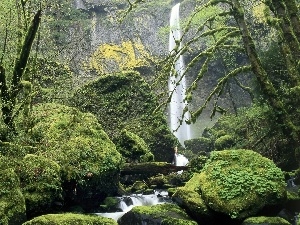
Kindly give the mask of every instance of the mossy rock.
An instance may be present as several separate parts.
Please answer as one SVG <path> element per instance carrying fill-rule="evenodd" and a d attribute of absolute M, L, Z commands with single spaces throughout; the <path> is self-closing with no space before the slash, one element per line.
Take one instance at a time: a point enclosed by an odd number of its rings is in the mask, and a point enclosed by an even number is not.
<path fill-rule="evenodd" d="M 286 185 L 283 172 L 270 160 L 251 150 L 240 149 L 238 150 L 232 150 L 214 151 L 202 171 L 198 177 L 198 187 L 204 201 L 207 206 L 215 211 L 228 215 L 232 218 L 241 219 L 255 215 L 258 211 L 264 207 L 279 204 L 286 200 Z"/>
<path fill-rule="evenodd" d="M 224 135 L 220 137 L 215 140 L 214 146 L 216 150 L 222 150 L 231 148 L 235 143 L 234 137 L 230 135 Z"/>
<path fill-rule="evenodd" d="M 21 192 L 19 179 L 13 169 L 6 169 L 1 171 L 0 176 L 0 225 L 19 225 L 26 221 L 26 215 L 25 198 Z"/>
<path fill-rule="evenodd" d="M 64 192 L 64 195 L 76 201 L 77 203 L 92 204 L 96 206 L 107 195 L 112 195 L 116 193 L 118 188 L 118 182 L 119 170 L 121 162 L 121 156 L 112 142 L 102 128 L 95 117 L 89 113 L 83 113 L 74 108 L 56 104 L 48 103 L 35 106 L 32 113 L 32 127 L 28 133 L 30 136 L 31 145 L 38 147 L 37 155 L 41 155 L 58 163 L 61 168 Z"/>
<path fill-rule="evenodd" d="M 93 225 L 118 225 L 116 221 L 110 218 L 107 218 L 94 215 L 88 215 L 78 214 L 66 213 L 64 214 L 49 214 L 37 217 L 31 220 L 24 223 L 23 225 L 75 225 L 80 225 L 84 224 Z"/>
<path fill-rule="evenodd" d="M 212 150 L 212 144 L 213 146 L 211 139 L 203 137 L 199 137 L 201 138 L 198 138 L 187 140 L 184 142 L 186 149 L 188 149 L 192 151 L 192 152 L 197 154 L 198 153 L 202 151 L 208 152 Z"/>
<path fill-rule="evenodd" d="M 30 217 L 47 213 L 51 212 L 54 208 L 56 201 L 62 201 L 62 190 L 60 172 L 60 166 L 55 162 L 42 156 L 39 156 L 30 154 L 25 156 L 20 166 L 17 171 L 21 181 L 22 192 L 25 198 L 26 202 L 26 209 L 27 213 Z"/>
<path fill-rule="evenodd" d="M 167 225 L 171 224 L 176 225 L 197 225 L 197 223 L 190 218 L 180 207 L 175 204 L 164 203 L 166 204 L 161 204 L 150 206 L 136 206 L 117 221 L 119 225 L 136 225 L 141 224 L 156 225 L 160 224 L 163 225 Z"/>
<path fill-rule="evenodd" d="M 116 147 L 119 152 L 130 162 L 132 161 L 143 162 L 153 161 L 154 160 L 154 156 L 153 156 L 144 140 L 137 135 L 131 132 L 124 129 L 121 133 L 116 144 Z"/>
<path fill-rule="evenodd" d="M 178 141 L 169 129 L 165 115 L 162 111 L 154 112 L 158 105 L 158 100 L 152 91 L 150 87 L 140 75 L 136 72 L 128 71 L 130 72 L 123 72 L 102 76 L 96 80 L 85 85 L 77 90 L 71 100 L 71 104 L 86 112 L 90 112 L 94 114 L 100 122 L 106 132 L 114 143 L 118 143 L 118 138 L 124 129 L 138 136 L 143 139 L 153 154 L 156 161 L 167 161 L 171 162 L 173 154 L 173 147 Z"/>
<path fill-rule="evenodd" d="M 195 173 L 191 179 L 182 187 L 178 187 L 175 192 L 172 196 L 172 200 L 177 203 L 180 207 L 184 208 L 187 212 L 199 221 L 212 221 L 213 216 L 213 212 L 209 209 L 203 200 L 200 193 L 199 192 L 199 180 L 200 174 L 196 173 Z"/>
<path fill-rule="evenodd" d="M 131 192 L 138 193 L 144 193 L 142 192 L 148 189 L 148 188 L 147 184 L 145 182 L 141 181 L 136 181 L 131 187 Z"/>
<path fill-rule="evenodd" d="M 284 219 L 279 217 L 266 217 L 260 216 L 262 217 L 253 217 L 247 218 L 247 219 L 243 221 L 242 225 L 290 225 L 290 223 Z"/>

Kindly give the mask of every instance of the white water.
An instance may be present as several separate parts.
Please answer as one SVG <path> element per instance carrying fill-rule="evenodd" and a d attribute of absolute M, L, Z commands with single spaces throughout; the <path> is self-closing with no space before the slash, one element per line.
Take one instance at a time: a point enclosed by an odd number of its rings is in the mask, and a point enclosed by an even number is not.
<path fill-rule="evenodd" d="M 187 165 L 189 161 L 188 158 L 187 159 L 184 155 L 180 154 L 176 154 L 174 155 L 175 159 L 174 158 L 175 162 L 175 165 L 178 166 L 185 166 Z M 179 174 L 180 174 L 184 171 L 182 170 L 180 171 L 176 172 Z"/>
<path fill-rule="evenodd" d="M 183 121 L 187 120 L 189 116 L 185 114 L 185 116 L 180 126 L 180 121 L 182 116 L 183 110 L 186 106 L 186 104 L 184 101 L 185 97 L 186 85 L 186 81 L 185 76 L 182 77 L 185 68 L 183 58 L 180 54 L 175 63 L 175 68 L 176 74 L 170 74 L 169 83 L 168 87 L 170 94 L 174 90 L 171 101 L 169 106 L 170 126 L 171 129 L 182 145 L 184 146 L 184 141 L 190 139 L 190 126 Z M 176 46 L 176 41 L 180 40 L 181 38 L 179 11 L 180 2 L 172 8 L 170 19 L 170 26 L 169 47 L 169 51 L 172 52 Z M 179 47 L 181 49 L 181 42 Z"/>
<path fill-rule="evenodd" d="M 138 206 L 148 206 L 160 204 L 164 204 L 166 202 L 166 198 L 168 195 L 168 193 L 164 191 L 157 191 L 153 194 L 147 195 L 136 195 L 126 196 L 118 198 L 119 199 L 119 203 L 117 208 L 121 210 L 123 212 L 103 213 L 95 213 L 96 215 L 114 219 L 116 221 L 120 218 L 126 213 L 130 211 L 133 207 Z M 158 197 L 161 196 L 163 197 Z"/>

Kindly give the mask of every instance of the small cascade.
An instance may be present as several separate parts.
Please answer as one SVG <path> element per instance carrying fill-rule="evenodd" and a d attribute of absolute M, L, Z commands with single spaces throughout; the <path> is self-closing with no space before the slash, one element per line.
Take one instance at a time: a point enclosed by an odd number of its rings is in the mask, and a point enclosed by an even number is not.
<path fill-rule="evenodd" d="M 105 217 L 111 218 L 117 221 L 120 218 L 126 213 L 130 211 L 133 207 L 138 206 L 148 206 L 160 204 L 164 204 L 164 203 L 168 202 L 168 193 L 166 192 L 161 191 L 157 191 L 153 194 L 147 195 L 137 194 L 128 196 L 118 197 L 119 201 L 117 208 L 122 212 L 104 213 L 94 213 L 97 215 Z"/>
<path fill-rule="evenodd" d="M 187 165 L 189 161 L 185 156 L 181 154 L 177 154 L 176 156 L 175 154 L 176 160 L 176 164 L 174 165 L 179 166 L 185 166 Z"/>
<path fill-rule="evenodd" d="M 189 161 L 188 158 L 187 159 L 184 155 L 180 154 L 176 154 L 174 155 L 175 165 L 178 166 L 185 166 L 187 165 Z M 184 171 L 182 170 L 181 170 L 176 173 L 180 174 Z"/>
<path fill-rule="evenodd" d="M 174 134 L 178 139 L 184 147 L 184 141 L 190 139 L 191 134 L 190 133 L 190 126 L 183 121 L 188 119 L 187 114 L 180 125 L 180 122 L 183 111 L 187 104 L 184 101 L 185 97 L 186 85 L 186 80 L 184 75 L 182 78 L 185 68 L 184 63 L 182 55 L 178 55 L 177 59 L 175 63 L 175 74 L 170 74 L 169 82 L 168 86 L 170 94 L 174 90 L 171 101 L 169 107 L 169 115 L 170 127 Z M 172 8 L 170 19 L 170 26 L 169 47 L 169 51 L 172 52 L 176 48 L 176 44 L 181 38 L 181 34 L 179 16 L 179 10 L 180 2 Z M 181 42 L 179 47 L 181 49 Z"/>

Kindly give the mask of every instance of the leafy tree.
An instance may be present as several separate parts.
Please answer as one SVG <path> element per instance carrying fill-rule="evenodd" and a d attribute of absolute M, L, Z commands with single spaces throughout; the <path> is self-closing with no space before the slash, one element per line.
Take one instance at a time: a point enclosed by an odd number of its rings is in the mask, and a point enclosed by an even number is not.
<path fill-rule="evenodd" d="M 0 73 L 1 107 L 3 121 L 10 131 L 15 131 L 14 120 L 19 111 L 16 104 L 18 95 L 22 89 L 30 89 L 30 84 L 25 81 L 23 76 L 27 65 L 28 60 L 32 45 L 39 27 L 41 14 L 41 10 L 38 10 L 35 14 L 30 26 L 27 30 L 26 34 L 24 38 L 20 37 L 20 40 L 24 39 L 20 47 L 18 54 L 19 55 L 15 61 L 13 69 L 11 75 L 6 75 L 6 71 L 4 66 L 3 59 L 0 63 Z M 4 57 L 6 52 L 6 48 L 8 32 L 6 38 L 4 41 L 4 45 L 2 55 L 2 60 Z M 23 9 L 24 11 L 25 2 L 21 1 Z M 25 22 L 25 27 L 27 26 Z"/>
<path fill-rule="evenodd" d="M 295 109 L 299 99 L 299 46 L 299 24 L 299 14 L 296 0 L 249 0 L 245 1 L 235 0 L 202 0 L 196 2 L 196 6 L 189 18 L 184 24 L 183 34 L 181 40 L 177 41 L 177 45 L 173 52 L 164 60 L 165 65 L 157 81 L 158 85 L 162 81 L 166 82 L 174 64 L 180 55 L 192 52 L 193 55 L 184 72 L 181 76 L 185 76 L 189 71 L 197 69 L 196 64 L 201 64 L 196 77 L 186 92 L 186 100 L 188 104 L 183 113 L 190 113 L 191 117 L 185 122 L 194 123 L 209 103 L 213 101 L 212 117 L 216 112 L 225 113 L 226 109 L 222 108 L 218 101 L 220 97 L 226 90 L 231 82 L 235 80 L 240 83 L 240 87 L 251 92 L 249 88 L 239 82 L 238 77 L 248 74 L 255 78 L 258 88 L 259 98 L 266 102 L 274 115 L 276 123 L 275 129 L 288 139 L 289 152 L 293 152 L 299 145 L 299 127 L 298 114 Z M 223 67 L 223 73 L 213 90 L 206 98 L 203 104 L 194 111 L 190 105 L 198 85 L 212 65 L 217 59 L 222 61 Z M 261 34 L 272 38 L 271 43 L 278 45 L 281 61 L 284 65 L 285 70 L 269 72 L 268 65 L 263 64 L 261 52 L 268 50 L 271 46 L 256 38 Z M 166 105 L 172 97 L 172 93 L 163 93 L 166 99 L 161 105 Z M 130 3 L 129 10 L 133 9 L 140 1 Z M 284 87 L 278 87 L 278 80 L 284 81 Z M 256 18 L 255 24 L 252 18 Z M 181 46 L 180 42 L 185 42 Z"/>

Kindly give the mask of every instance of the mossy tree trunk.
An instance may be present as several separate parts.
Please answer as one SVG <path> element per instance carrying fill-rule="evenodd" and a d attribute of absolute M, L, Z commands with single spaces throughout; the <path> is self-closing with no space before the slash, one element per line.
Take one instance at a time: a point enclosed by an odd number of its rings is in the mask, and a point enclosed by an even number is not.
<path fill-rule="evenodd" d="M 1 103 L 2 117 L 3 121 L 10 131 L 15 131 L 14 122 L 14 118 L 17 113 L 16 106 L 16 100 L 18 95 L 22 89 L 22 85 L 21 83 L 24 72 L 26 68 L 27 64 L 32 45 L 39 27 L 41 14 L 41 9 L 35 15 L 27 32 L 23 43 L 21 49 L 20 54 L 15 63 L 10 87 L 8 84 L 8 79 L 5 72 L 5 68 L 0 64 L 0 84 L 1 96 L 2 105 Z"/>
<path fill-rule="evenodd" d="M 289 115 L 286 111 L 284 105 L 282 101 L 277 94 L 277 93 L 261 63 L 260 59 L 257 53 L 254 42 L 248 29 L 248 27 L 245 21 L 244 14 L 244 10 L 240 4 L 239 0 L 232 0 L 232 7 L 233 15 L 240 29 L 242 36 L 244 47 L 249 58 L 251 64 L 252 70 L 256 77 L 261 89 L 262 93 L 264 97 L 268 102 L 271 107 L 272 107 L 277 118 L 277 122 L 280 126 L 284 135 L 291 138 L 294 142 L 298 144 L 299 131 L 296 128 L 291 119 Z"/>
<path fill-rule="evenodd" d="M 300 67 L 298 66 L 298 62 L 300 58 L 299 31 L 300 24 L 299 22 L 299 18 L 297 15 L 297 8 L 294 0 L 271 0 L 266 2 L 270 9 L 273 13 L 276 18 L 275 23 L 276 29 L 278 30 L 280 38 L 280 43 L 283 55 L 285 59 L 288 71 L 289 77 L 289 81 L 290 87 L 299 86 L 299 81 Z M 295 9 L 292 7 L 296 7 Z"/>

